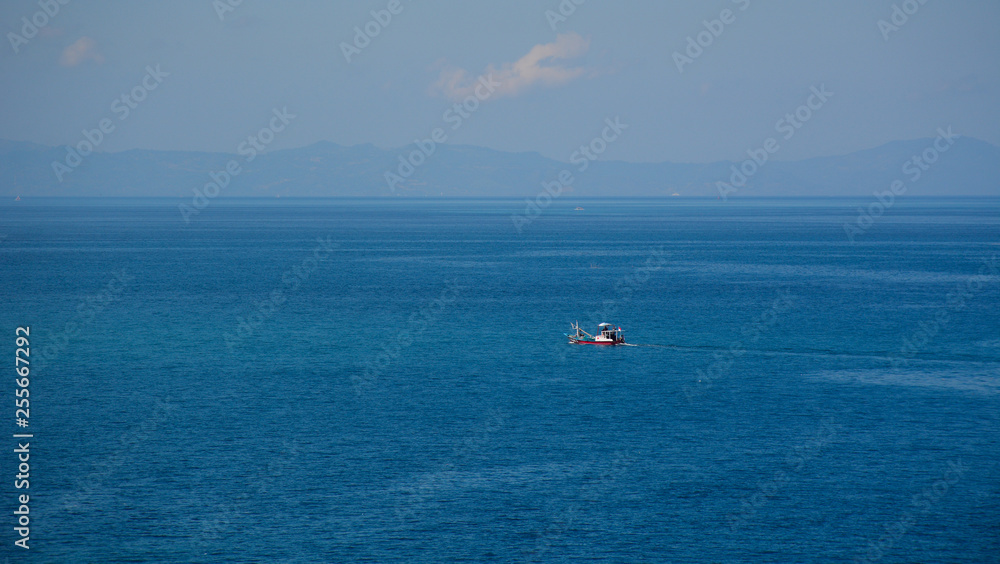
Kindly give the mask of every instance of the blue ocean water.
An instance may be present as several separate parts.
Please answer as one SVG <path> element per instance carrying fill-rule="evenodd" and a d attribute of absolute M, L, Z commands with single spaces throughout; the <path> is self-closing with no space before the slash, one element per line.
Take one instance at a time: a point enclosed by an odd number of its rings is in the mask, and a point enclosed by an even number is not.
<path fill-rule="evenodd" d="M 529 221 L 513 221 L 525 205 L 516 201 L 217 201 L 185 224 L 173 200 L 90 200 L 5 203 L 0 209 L 0 277 L 7 299 L 1 315 L 12 369 L 15 327 L 31 326 L 30 427 L 14 426 L 14 377 L 2 380 L 10 434 L 31 431 L 30 489 L 14 489 L 16 439 L 8 438 L 0 463 L 4 476 L 1 554 L 19 562 L 1000 562 L 1000 275 L 1000 201 L 913 199 L 899 202 L 850 241 L 844 229 L 869 202 L 844 200 L 616 201 L 562 199 Z M 631 347 L 572 346 L 563 335 L 576 320 L 591 333 L 602 320 L 621 326 Z M 15 547 L 15 495 L 30 493 L 30 551 Z"/>

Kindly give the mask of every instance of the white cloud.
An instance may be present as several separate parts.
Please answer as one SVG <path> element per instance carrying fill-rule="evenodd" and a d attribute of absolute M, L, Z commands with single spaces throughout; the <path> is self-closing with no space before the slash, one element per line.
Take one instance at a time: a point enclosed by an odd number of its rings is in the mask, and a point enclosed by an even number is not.
<path fill-rule="evenodd" d="M 559 34 L 555 42 L 536 45 L 522 58 L 513 63 L 504 63 L 498 68 L 491 63 L 480 76 L 485 77 L 492 75 L 492 80 L 499 83 L 491 97 L 515 96 L 535 85 L 552 86 L 562 85 L 587 74 L 588 70 L 582 67 L 569 67 L 561 66 L 556 62 L 575 58 L 585 54 L 589 48 L 589 42 L 576 33 Z M 459 100 L 475 93 L 475 89 L 479 82 L 479 76 L 470 77 L 466 70 L 452 67 L 443 70 L 437 82 L 432 86 L 432 91 L 443 94 L 450 99 Z"/>
<path fill-rule="evenodd" d="M 92 60 L 98 63 L 103 63 L 104 58 L 97 49 L 97 43 L 91 38 L 84 36 L 64 49 L 59 60 L 59 64 L 63 66 L 70 67 L 76 66 L 88 60 Z"/>

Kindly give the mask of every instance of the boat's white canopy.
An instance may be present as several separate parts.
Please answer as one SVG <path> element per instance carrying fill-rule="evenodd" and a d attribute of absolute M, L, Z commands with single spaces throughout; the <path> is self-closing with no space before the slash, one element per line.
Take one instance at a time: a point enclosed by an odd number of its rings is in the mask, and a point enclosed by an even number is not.
<path fill-rule="evenodd" d="M 600 326 L 598 327 L 602 327 L 611 326 L 613 325 L 609 323 L 602 323 L 598 325 Z"/>

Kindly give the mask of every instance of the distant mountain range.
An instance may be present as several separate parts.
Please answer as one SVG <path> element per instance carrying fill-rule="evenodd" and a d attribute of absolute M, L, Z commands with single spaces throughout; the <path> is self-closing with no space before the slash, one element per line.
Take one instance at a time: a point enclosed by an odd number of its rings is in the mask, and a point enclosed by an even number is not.
<path fill-rule="evenodd" d="M 946 153 L 933 150 L 935 139 L 900 141 L 846 155 L 795 161 L 768 161 L 761 166 L 723 161 L 705 164 L 655 163 L 632 163 L 617 161 L 593 161 L 581 172 L 582 163 L 562 163 L 534 153 L 513 153 L 463 145 L 439 145 L 406 179 L 400 172 L 400 155 L 406 156 L 418 148 L 381 149 L 369 144 L 346 147 L 325 141 L 301 148 L 259 154 L 249 161 L 249 154 L 138 150 L 113 153 L 96 152 L 77 160 L 67 147 L 48 147 L 35 144 L 0 140 L 0 192 L 10 197 L 41 196 L 192 197 L 194 188 L 202 190 L 215 177 L 224 183 L 226 167 L 240 171 L 218 192 L 221 197 L 434 197 L 535 197 L 542 189 L 542 183 L 555 181 L 565 169 L 573 178 L 564 192 L 582 196 L 656 197 L 673 195 L 718 198 L 722 181 L 734 188 L 721 187 L 729 198 L 772 196 L 871 196 L 873 191 L 885 191 L 896 178 L 904 182 L 908 195 L 935 196 L 1000 196 L 1000 147 L 969 137 L 959 137 L 950 145 L 938 139 L 938 148 L 948 146 Z M 741 188 L 730 183 L 742 179 L 733 173 L 742 166 L 748 172 L 756 168 Z M 391 191 L 385 172 L 401 175 Z M 62 177 L 59 181 L 53 162 Z"/>

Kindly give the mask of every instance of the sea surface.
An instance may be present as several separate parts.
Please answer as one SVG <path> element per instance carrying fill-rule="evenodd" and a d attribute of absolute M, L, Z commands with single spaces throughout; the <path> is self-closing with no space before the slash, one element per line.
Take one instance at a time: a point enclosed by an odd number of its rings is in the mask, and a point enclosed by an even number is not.
<path fill-rule="evenodd" d="M 0 386 L 6 435 L 0 457 L 0 556 L 18 562 L 1000 562 L 1000 200 L 901 199 L 871 222 L 857 218 L 875 200 L 574 200 L 566 196 L 525 216 L 524 201 L 217 200 L 185 221 L 175 200 L 35 200 L 0 204 L 0 279 L 5 300 L 0 316 L 9 373 Z M 30 326 L 30 415 L 27 428 L 15 426 L 15 329 Z M 589 332 L 605 321 L 621 327 L 631 347 L 569 346 L 564 335 L 577 320 Z M 17 433 L 30 433 L 30 489 L 15 489 Z M 17 495 L 30 494 L 30 550 L 15 547 Z"/>

